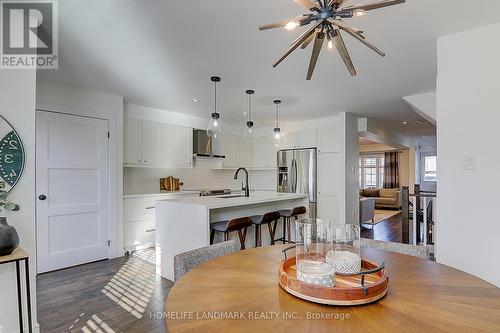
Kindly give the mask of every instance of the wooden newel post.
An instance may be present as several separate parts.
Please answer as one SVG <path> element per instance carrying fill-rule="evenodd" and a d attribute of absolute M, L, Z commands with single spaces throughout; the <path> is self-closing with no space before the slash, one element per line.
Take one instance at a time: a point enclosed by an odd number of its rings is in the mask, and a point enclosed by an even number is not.
<path fill-rule="evenodd" d="M 410 236 L 409 223 L 409 187 L 407 186 L 403 186 L 402 189 L 402 239 L 402 243 L 408 244 L 410 243 L 409 234 Z"/>

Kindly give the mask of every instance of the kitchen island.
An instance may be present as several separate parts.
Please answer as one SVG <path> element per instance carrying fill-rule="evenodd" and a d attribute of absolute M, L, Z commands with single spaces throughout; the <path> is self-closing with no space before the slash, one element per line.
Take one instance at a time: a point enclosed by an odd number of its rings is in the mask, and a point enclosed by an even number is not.
<path fill-rule="evenodd" d="M 231 196 L 207 197 L 190 197 L 156 201 L 156 236 L 157 274 L 169 280 L 174 280 L 173 265 L 173 259 L 176 254 L 210 245 L 210 223 L 222 221 L 236 218 L 262 214 L 282 209 L 290 209 L 297 206 L 309 207 L 309 200 L 307 195 L 289 193 L 267 192 L 252 192 L 249 197 L 235 195 Z M 254 247 L 254 227 L 249 227 L 245 244 L 247 248 Z M 267 228 L 263 228 L 262 237 L 263 246 L 270 245 L 270 240 Z M 279 221 L 275 238 L 282 238 L 282 225 Z M 213 243 L 222 242 L 222 235 L 217 233 Z M 231 233 L 229 238 L 238 240 L 237 233 Z M 294 227 L 292 223 L 292 237 L 294 237 Z M 308 213 L 303 216 L 308 217 Z"/>

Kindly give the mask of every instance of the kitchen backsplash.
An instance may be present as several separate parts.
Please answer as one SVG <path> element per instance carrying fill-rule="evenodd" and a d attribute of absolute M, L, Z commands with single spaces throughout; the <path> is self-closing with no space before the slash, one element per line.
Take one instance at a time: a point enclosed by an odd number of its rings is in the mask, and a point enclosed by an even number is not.
<path fill-rule="evenodd" d="M 234 170 L 215 170 L 203 168 L 183 169 L 136 168 L 124 168 L 124 195 L 158 193 L 159 191 L 159 179 L 164 177 L 171 176 L 178 178 L 185 184 L 181 189 L 190 190 L 213 189 L 220 189 L 227 188 L 236 190 L 241 188 L 241 182 L 244 178 L 242 172 L 238 181 L 233 181 Z M 264 171 L 250 171 L 250 188 L 257 190 L 276 190 L 276 172 L 271 170 Z"/>

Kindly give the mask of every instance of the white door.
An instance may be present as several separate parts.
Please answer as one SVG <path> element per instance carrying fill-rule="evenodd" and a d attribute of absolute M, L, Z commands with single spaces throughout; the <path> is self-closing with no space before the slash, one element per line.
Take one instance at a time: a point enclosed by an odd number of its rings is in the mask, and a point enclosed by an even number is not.
<path fill-rule="evenodd" d="M 38 111 L 36 117 L 36 176 L 37 204 L 37 268 L 40 273 L 108 258 L 109 254 L 109 189 L 108 122 L 103 120 Z"/>

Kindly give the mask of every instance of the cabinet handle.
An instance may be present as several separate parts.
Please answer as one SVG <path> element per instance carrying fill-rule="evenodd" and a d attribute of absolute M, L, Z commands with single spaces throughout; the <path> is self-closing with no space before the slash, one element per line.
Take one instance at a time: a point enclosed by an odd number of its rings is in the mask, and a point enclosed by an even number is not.
<path fill-rule="evenodd" d="M 146 231 L 147 233 L 154 232 L 155 232 L 155 229 L 147 229 Z"/>
<path fill-rule="evenodd" d="M 155 209 L 155 206 L 150 206 L 152 207 L 146 207 L 146 210 L 151 210 Z"/>

